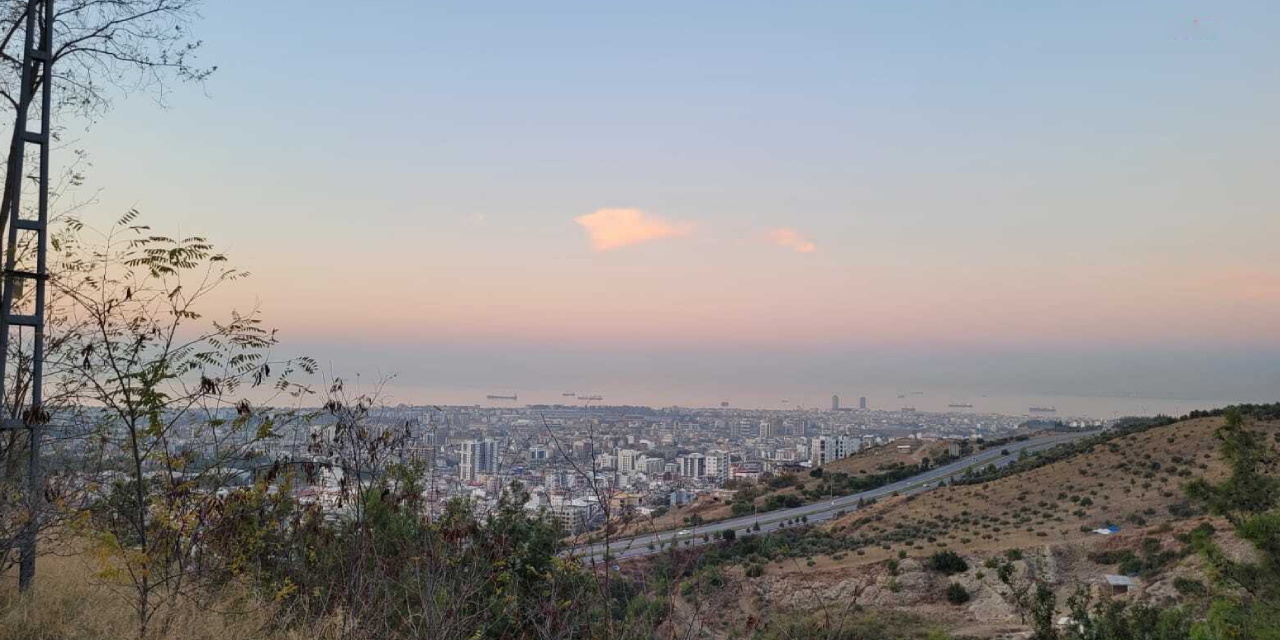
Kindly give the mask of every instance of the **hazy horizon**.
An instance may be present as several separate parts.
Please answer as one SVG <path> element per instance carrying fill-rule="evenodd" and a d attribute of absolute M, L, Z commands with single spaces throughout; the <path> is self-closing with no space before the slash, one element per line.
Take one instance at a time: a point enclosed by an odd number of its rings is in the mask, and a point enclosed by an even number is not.
<path fill-rule="evenodd" d="M 841 395 L 844 406 L 856 406 L 859 396 L 867 396 L 872 409 L 890 409 L 913 405 L 922 410 L 943 410 L 952 402 L 973 402 L 977 410 L 1021 415 L 1032 404 L 1054 404 L 1062 414 L 1106 418 L 1127 415 L 1179 414 L 1233 403 L 1275 401 L 1274 382 L 1280 375 L 1280 353 L 1207 353 L 1183 350 L 1154 354 L 1111 352 L 1106 354 L 1012 352 L 999 354 L 918 352 L 802 353 L 744 349 L 736 352 L 685 351 L 677 354 L 581 350 L 492 348 L 441 345 L 385 350 L 370 347 L 355 349 L 309 344 L 307 353 L 330 353 L 332 360 L 321 359 L 324 371 L 354 383 L 357 372 L 364 392 L 386 379 L 385 398 L 392 403 L 517 406 L 536 403 L 582 404 L 561 394 L 604 395 L 604 404 L 714 407 L 724 400 L 739 408 L 829 407 L 831 394 Z M 484 396 L 520 394 L 518 403 L 487 402 Z M 898 399 L 897 395 L 926 390 L 925 398 Z"/>

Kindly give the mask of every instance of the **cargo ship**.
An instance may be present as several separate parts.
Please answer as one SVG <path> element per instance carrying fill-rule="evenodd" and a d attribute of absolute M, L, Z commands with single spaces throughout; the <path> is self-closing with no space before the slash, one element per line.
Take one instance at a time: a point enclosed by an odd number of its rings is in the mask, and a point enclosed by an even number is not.
<path fill-rule="evenodd" d="M 947 406 L 950 408 L 973 408 L 974 405 L 967 403 L 952 403 Z"/>
<path fill-rule="evenodd" d="M 1034 406 L 1029 408 L 1029 413 L 1056 413 L 1056 408 L 1051 406 L 1049 407 Z"/>

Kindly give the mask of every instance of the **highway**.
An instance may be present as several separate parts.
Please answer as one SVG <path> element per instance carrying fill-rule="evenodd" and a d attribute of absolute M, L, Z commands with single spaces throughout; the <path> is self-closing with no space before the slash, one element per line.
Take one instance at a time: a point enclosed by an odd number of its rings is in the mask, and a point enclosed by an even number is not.
<path fill-rule="evenodd" d="M 786 526 L 786 521 L 806 517 L 809 525 L 833 519 L 838 511 L 855 512 L 859 501 L 876 499 L 896 493 L 908 495 L 936 488 L 942 480 L 962 475 L 967 469 L 995 464 L 999 467 L 1015 462 L 1023 450 L 1030 452 L 1043 450 L 1084 437 L 1095 435 L 1098 430 L 1048 436 L 1012 442 L 998 448 L 989 449 L 880 488 L 824 500 L 799 507 L 749 515 L 689 527 L 676 531 L 667 531 L 611 540 L 608 545 L 609 555 L 615 560 L 657 553 L 665 545 L 673 543 L 697 545 L 703 543 L 702 536 L 709 533 L 713 542 L 719 539 L 722 531 L 733 529 L 739 536 L 773 531 Z M 603 559 L 607 550 L 604 542 L 569 550 L 569 555 L 580 557 L 585 563 Z M 752 531 L 758 523 L 759 531 Z"/>

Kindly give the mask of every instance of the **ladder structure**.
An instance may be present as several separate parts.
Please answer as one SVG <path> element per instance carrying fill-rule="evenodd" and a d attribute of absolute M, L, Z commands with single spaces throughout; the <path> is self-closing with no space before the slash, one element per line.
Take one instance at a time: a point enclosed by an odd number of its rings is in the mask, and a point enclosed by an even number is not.
<path fill-rule="evenodd" d="M 20 557 L 19 582 L 21 591 L 29 590 L 34 583 L 37 536 L 43 496 L 40 462 L 40 445 L 48 415 L 42 406 L 43 398 L 44 331 L 47 264 L 51 106 L 54 18 L 53 0 L 28 0 L 26 9 L 25 42 L 20 95 L 7 170 L 7 243 L 4 248 L 3 290 L 0 296 L 0 374 L 4 389 L 13 395 L 9 409 L 0 419 L 0 429 L 20 429 L 29 431 L 29 458 L 27 484 L 27 504 L 29 515 L 19 536 Z M 25 177 L 25 156 L 28 143 L 39 146 L 37 212 L 35 219 L 24 217 L 21 200 Z M 21 348 L 23 327 L 31 327 L 34 333 L 30 367 L 30 404 L 22 384 L 24 362 L 18 357 L 13 373 L 9 371 L 11 336 L 15 329 L 19 334 L 17 345 Z M 39 130 L 29 130 L 30 113 L 37 85 L 40 89 Z M 15 302 L 21 302 L 33 287 L 35 297 L 31 313 L 14 313 Z M 20 268 L 18 248 L 32 245 L 30 234 L 34 234 L 35 265 L 33 271 L 28 254 Z"/>

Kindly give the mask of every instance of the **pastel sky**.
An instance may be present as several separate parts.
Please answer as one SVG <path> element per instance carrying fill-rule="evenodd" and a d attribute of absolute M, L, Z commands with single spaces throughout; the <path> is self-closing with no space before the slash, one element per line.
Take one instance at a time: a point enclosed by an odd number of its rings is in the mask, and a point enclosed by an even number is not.
<path fill-rule="evenodd" d="M 1029 393 L 1137 393 L 1161 397 L 1257 399 L 1280 397 L 1280 61 L 1280 4 L 1265 0 L 782 2 L 486 2 L 226 0 L 205 7 L 203 59 L 221 67 L 206 88 L 176 86 L 162 111 L 145 95 L 126 99 L 91 128 L 68 131 L 93 155 L 88 188 L 100 188 L 103 220 L 136 205 L 156 228 L 209 235 L 256 276 L 225 296 L 240 307 L 257 300 L 292 348 L 317 355 L 341 372 L 399 373 L 397 392 L 406 400 L 469 401 L 477 392 L 572 384 L 609 386 L 621 401 L 712 403 L 735 386 L 819 397 L 843 386 L 936 384 Z"/>

